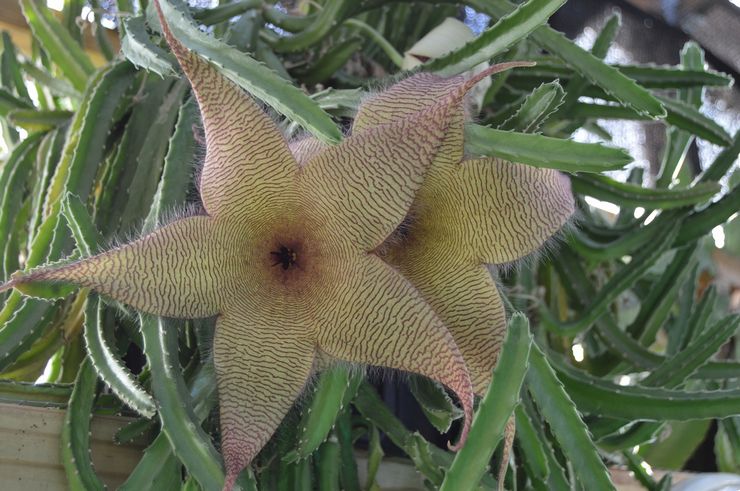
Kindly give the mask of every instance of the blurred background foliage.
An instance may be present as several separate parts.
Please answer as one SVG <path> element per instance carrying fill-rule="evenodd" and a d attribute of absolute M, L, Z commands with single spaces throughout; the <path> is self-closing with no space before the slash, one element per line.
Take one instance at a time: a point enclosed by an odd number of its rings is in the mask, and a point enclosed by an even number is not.
<path fill-rule="evenodd" d="M 542 255 L 495 271 L 511 311 L 527 314 L 514 317 L 490 393 L 481 404 L 474 432 L 483 436 L 457 456 L 443 449 L 461 414 L 441 387 L 419 377 L 379 377 L 339 368 L 321 375 L 240 483 L 243 489 L 375 489 L 406 486 L 428 489 L 495 489 L 503 425 L 513 410 L 518 432 L 505 483 L 507 489 L 611 489 L 607 468 L 627 468 L 645 489 L 671 489 L 671 474 L 659 478 L 651 469 L 740 472 L 740 345 L 737 341 L 740 271 L 739 181 L 738 92 L 732 88 L 736 67 L 710 55 L 679 32 L 628 7 L 623 13 L 606 3 L 552 1 L 531 0 L 516 7 L 505 0 L 436 1 L 312 0 L 165 3 L 177 37 L 273 110 L 288 135 L 309 132 L 326 141 L 339 141 L 363 96 L 417 69 L 455 75 L 487 62 L 534 60 L 538 65 L 501 74 L 472 96 L 471 122 L 466 131 L 466 151 L 568 172 L 579 207 L 575 222 Z M 198 111 L 146 0 L 23 0 L 0 13 L 0 26 L 21 13 L 33 36 L 3 32 L 0 59 L 0 276 L 76 254 L 88 254 L 107 244 L 139 233 L 197 198 L 192 180 L 202 153 Z M 219 489 L 223 481 L 209 344 L 212 322 L 143 318 L 83 290 L 54 303 L 9 293 L 0 312 L 0 403 L 66 408 L 61 457 L 71 489 L 102 489 L 104 482 L 93 467 L 89 451 L 90 414 L 122 414 L 134 418 L 116 434 L 117 442 L 143 441 L 147 449 L 119 489 Z"/>

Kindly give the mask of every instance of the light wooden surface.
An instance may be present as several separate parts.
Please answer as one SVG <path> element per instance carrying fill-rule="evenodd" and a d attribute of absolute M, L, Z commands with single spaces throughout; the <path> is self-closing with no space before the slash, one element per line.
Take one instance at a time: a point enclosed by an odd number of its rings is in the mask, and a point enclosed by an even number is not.
<path fill-rule="evenodd" d="M 60 437 L 65 411 L 51 408 L 39 408 L 6 404 L 0 404 L 0 491 L 54 491 L 67 489 L 66 476 L 60 460 Z M 107 416 L 95 416 L 92 423 L 92 456 L 96 472 L 109 489 L 115 489 L 122 484 L 138 462 L 144 448 L 142 444 L 115 445 L 112 439 L 120 427 L 130 422 L 130 418 Z M 377 476 L 377 481 L 382 491 L 424 491 L 423 479 L 414 467 L 405 459 L 384 458 Z M 644 489 L 629 471 L 621 469 L 609 469 L 616 487 L 620 491 L 640 491 Z M 367 476 L 367 455 L 360 451 L 357 455 L 357 463 L 361 482 L 365 483 Z M 687 473 L 673 473 L 674 484 L 692 476 Z M 655 478 L 659 479 L 665 473 L 657 470 Z"/>
<path fill-rule="evenodd" d="M 65 411 L 56 409 L 0 404 L 0 491 L 54 491 L 67 489 L 66 478 L 60 459 L 60 437 Z M 126 445 L 120 446 L 113 443 L 113 437 L 117 430 L 131 420 L 127 418 L 103 416 L 95 416 L 92 422 L 92 456 L 96 471 L 103 481 L 111 489 L 118 487 L 127 477 L 139 460 L 143 447 L 139 445 Z"/>

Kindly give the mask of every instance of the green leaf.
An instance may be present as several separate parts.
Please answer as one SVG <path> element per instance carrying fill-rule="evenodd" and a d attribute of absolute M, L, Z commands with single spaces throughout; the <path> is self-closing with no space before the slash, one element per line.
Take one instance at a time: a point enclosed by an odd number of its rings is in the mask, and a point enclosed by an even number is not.
<path fill-rule="evenodd" d="M 64 79 L 57 77 L 55 77 L 47 71 L 37 66 L 30 62 L 23 62 L 21 64 L 24 71 L 29 77 L 39 84 L 49 89 L 55 95 L 77 99 L 80 97 L 80 92 L 78 91 Z"/>
<path fill-rule="evenodd" d="M 444 479 L 440 491 L 474 490 L 478 488 L 480 479 L 486 471 L 494 451 L 503 436 L 507 422 L 518 403 L 520 390 L 527 370 L 532 338 L 529 332 L 529 323 L 525 316 L 520 313 L 515 313 L 510 320 L 505 341 L 495 368 L 492 381 L 476 412 L 467 441 L 457 454 Z"/>
<path fill-rule="evenodd" d="M 352 409 L 348 404 L 340 413 L 336 421 L 335 430 L 340 448 L 339 461 L 339 473 L 341 488 L 345 491 L 360 491 L 358 471 L 353 444 L 355 436 L 353 432 Z M 369 460 L 373 458 L 372 442 L 370 442 L 369 456 Z M 358 385 L 360 381 L 358 376 Z"/>
<path fill-rule="evenodd" d="M 697 420 L 683 422 L 673 421 L 667 424 L 663 434 L 668 434 L 659 441 L 640 447 L 639 454 L 652 466 L 663 469 L 681 470 L 705 439 L 712 424 L 712 420 Z"/>
<path fill-rule="evenodd" d="M 318 60 L 311 64 L 309 69 L 301 73 L 295 73 L 304 83 L 311 85 L 327 80 L 339 70 L 355 52 L 363 46 L 364 42 L 362 38 L 355 37 L 343 41 L 330 49 Z"/>
<path fill-rule="evenodd" d="M 418 375 L 410 375 L 408 382 L 408 386 L 412 394 L 421 407 L 422 411 L 433 426 L 441 433 L 446 433 L 454 420 L 459 419 L 462 415 L 461 411 L 455 406 L 442 385 L 435 381 Z"/>
<path fill-rule="evenodd" d="M 461 48 L 434 60 L 424 65 L 424 70 L 431 71 L 446 77 L 457 75 L 471 69 L 481 63 L 486 62 L 529 34 L 535 29 L 543 24 L 564 4 L 566 0 L 527 0 L 510 13 L 500 19 L 490 28 Z"/>
<path fill-rule="evenodd" d="M 544 489 L 550 473 L 548 462 L 548 458 L 544 446 L 548 442 L 543 441 L 534 426 L 540 422 L 535 423 L 530 418 L 522 405 L 518 405 L 515 410 L 516 420 L 516 438 L 517 446 L 521 449 L 521 453 L 528 476 L 536 489 Z"/>
<path fill-rule="evenodd" d="M 703 182 L 718 181 L 732 168 L 737 157 L 740 152 L 740 131 L 735 133 L 730 145 L 724 148 L 706 170 L 698 177 L 697 182 Z"/>
<path fill-rule="evenodd" d="M 715 227 L 724 223 L 740 209 L 740 186 L 736 186 L 726 195 L 701 211 L 693 213 L 686 218 L 682 224 L 676 240 L 676 246 L 680 246 L 694 241 L 706 235 Z"/>
<path fill-rule="evenodd" d="M 558 376 L 581 411 L 601 416 L 629 420 L 661 421 L 666 420 L 687 421 L 685 420 L 723 418 L 740 413 L 740 389 L 708 391 L 688 391 L 636 386 L 621 386 L 585 373 L 562 364 L 557 364 Z"/>
<path fill-rule="evenodd" d="M 85 93 L 82 104 L 76 113 L 71 125 L 61 159 L 57 166 L 46 197 L 45 208 L 46 212 L 49 216 L 54 208 L 57 211 L 62 199 L 68 191 L 83 199 L 87 199 L 92 189 L 95 175 L 103 158 L 106 138 L 114 122 L 113 115 L 134 78 L 133 66 L 126 62 L 112 64 L 97 72 Z"/>
<path fill-rule="evenodd" d="M 0 81 L 3 87 L 9 90 L 14 90 L 20 99 L 30 101 L 31 99 L 22 76 L 18 56 L 14 45 L 8 32 L 2 31 L 2 53 L 0 56 Z"/>
<path fill-rule="evenodd" d="M 667 358 L 648 350 L 619 327 L 610 312 L 607 312 L 595 322 L 597 334 L 607 344 L 608 348 L 623 357 L 623 360 L 629 363 L 639 370 L 651 370 L 665 362 Z M 596 294 L 585 272 L 576 259 L 575 255 L 566 248 L 562 248 L 555 266 L 563 282 L 573 286 L 577 302 L 584 308 Z M 734 378 L 740 368 L 740 364 L 729 362 L 710 362 L 698 369 L 694 376 L 698 378 Z M 636 321 L 633 325 L 639 325 Z"/>
<path fill-rule="evenodd" d="M 11 124 L 25 129 L 30 132 L 47 131 L 56 127 L 66 125 L 73 115 L 72 112 L 64 110 L 37 110 L 17 109 L 10 111 L 7 115 L 7 119 Z"/>
<path fill-rule="evenodd" d="M 48 407 L 57 407 L 62 408 L 66 406 L 74 386 L 71 384 L 42 384 L 26 382 L 17 382 L 12 380 L 0 379 L 0 403 L 25 405 L 29 406 Z"/>
<path fill-rule="evenodd" d="M 607 471 L 573 402 L 554 373 L 542 351 L 535 345 L 530 354 L 530 368 L 527 373 L 526 381 L 527 387 L 566 457 L 573 467 L 576 476 L 585 489 L 614 490 Z"/>
<path fill-rule="evenodd" d="M 119 357 L 112 350 L 106 341 L 103 306 L 98 298 L 90 298 L 86 308 L 85 319 L 84 336 L 89 358 L 101 378 L 108 386 L 116 396 L 142 416 L 153 417 L 157 410 L 154 400 L 140 385 L 134 376 Z"/>
<path fill-rule="evenodd" d="M 10 111 L 18 109 L 30 109 L 34 106 L 29 102 L 17 97 L 7 90 L 7 89 L 0 87 L 0 117 L 5 117 Z"/>
<path fill-rule="evenodd" d="M 740 472 L 740 417 L 736 416 L 717 421 L 718 428 L 715 440 L 714 450 L 717 457 L 717 464 L 720 472 L 727 472 L 736 473 Z"/>
<path fill-rule="evenodd" d="M 263 6 L 262 0 L 240 0 L 210 8 L 197 11 L 193 14 L 193 18 L 197 21 L 206 25 L 212 25 L 220 23 L 242 14 L 249 10 L 257 9 Z"/>
<path fill-rule="evenodd" d="M 727 146 L 732 143 L 732 139 L 727 133 L 725 129 L 713 120 L 699 112 L 696 108 L 682 101 L 668 97 L 662 96 L 656 96 L 662 102 L 668 113 L 666 119 L 668 122 L 712 143 L 723 146 Z"/>
<path fill-rule="evenodd" d="M 298 430 L 299 434 L 297 448 L 284 456 L 283 460 L 291 462 L 308 458 L 327 438 L 341 409 L 354 397 L 360 379 L 348 366 L 338 365 L 331 368 L 322 374 L 316 387 L 310 404 L 304 411 Z"/>
<path fill-rule="evenodd" d="M 696 109 L 683 102 L 667 97 L 657 96 L 665 106 L 667 111 L 666 120 L 669 124 L 687 131 L 712 143 L 724 146 L 731 144 L 732 140 L 725 130 L 715 122 L 702 114 Z M 642 115 L 628 107 L 615 105 L 584 103 L 576 103 L 570 113 L 573 118 L 622 119 L 646 119 Z"/>
<path fill-rule="evenodd" d="M 504 131 L 468 123 L 465 128 L 466 151 L 473 156 L 489 156 L 537 167 L 550 168 L 571 172 L 599 172 L 620 169 L 632 161 L 631 156 L 621 149 L 610 148 L 598 144 L 582 143 L 537 135 Z"/>
<path fill-rule="evenodd" d="M 675 224 L 666 224 L 656 236 L 652 247 L 644 249 L 634 256 L 629 264 L 619 269 L 599 291 L 589 306 L 584 309 L 584 313 L 579 319 L 564 323 L 558 322 L 550 312 L 543 306 L 540 311 L 542 318 L 542 324 L 548 329 L 561 336 L 573 336 L 590 327 L 606 312 L 611 303 L 615 301 L 621 292 L 632 286 L 638 279 L 645 275 L 647 271 L 672 245 L 678 233 Z"/>
<path fill-rule="evenodd" d="M 126 227 L 144 218 L 150 213 L 153 200 L 159 185 L 166 154 L 168 150 L 168 143 L 177 119 L 181 103 L 187 87 L 185 81 L 179 81 L 172 85 L 168 92 L 164 92 L 171 84 L 158 81 L 162 90 L 160 99 L 152 96 L 152 100 L 145 100 L 143 104 L 157 104 L 155 119 L 139 129 L 147 133 L 141 148 L 136 150 L 136 168 L 131 178 L 129 189 L 136 193 L 136 198 L 127 200 L 122 211 L 122 226 Z M 181 166 L 186 162 L 180 162 Z"/>
<path fill-rule="evenodd" d="M 102 239 L 83 203 L 77 196 L 69 194 L 62 201 L 61 213 L 63 214 L 71 231 L 79 250 L 81 251 L 83 256 L 90 256 L 97 251 Z"/>
<path fill-rule="evenodd" d="M 327 114 L 308 96 L 271 70 L 247 55 L 200 31 L 181 8 L 173 5 L 165 0 L 161 0 L 160 5 L 174 35 L 188 48 L 198 53 L 210 61 L 229 78 L 259 99 L 271 106 L 278 112 L 299 123 L 319 139 L 328 143 L 338 143 L 342 138 L 342 134 Z M 322 12 L 331 10 L 327 5 Z"/>
<path fill-rule="evenodd" d="M 175 462 L 178 485 L 180 481 L 181 467 L 178 459 L 174 456 L 172 448 L 165 432 L 160 431 L 152 444 L 145 450 L 144 454 L 137 465 L 124 483 L 119 487 L 119 491 L 158 491 L 163 488 L 159 485 L 159 479 L 167 479 L 167 475 L 170 471 L 170 462 Z M 193 409 L 198 421 L 204 421 L 211 409 L 215 392 L 215 382 L 211 367 L 202 364 L 189 382 L 190 396 L 193 402 Z"/>
<path fill-rule="evenodd" d="M 646 89 L 676 89 L 699 88 L 705 86 L 727 87 L 732 84 L 732 78 L 725 74 L 704 70 L 703 66 L 686 67 L 643 65 L 624 65 L 616 64 L 611 66 Z M 521 70 L 512 75 L 512 85 L 517 88 L 531 88 L 532 84 L 547 80 L 558 79 L 562 82 L 570 82 L 579 76 L 578 71 L 574 70 L 567 65 L 551 58 L 545 58 L 534 67 Z M 584 87 L 583 95 L 602 98 L 609 95 L 597 86 L 587 84 Z M 602 59 L 604 55 L 599 56 L 592 48 L 592 54 L 598 58 Z"/>
<path fill-rule="evenodd" d="M 188 187 L 192 179 L 192 171 L 189 161 L 196 152 L 197 147 L 193 127 L 200 119 L 194 98 L 190 98 L 180 107 L 174 131 L 169 141 L 168 148 L 157 190 L 152 200 L 152 205 L 143 227 L 144 232 L 152 231 L 159 222 L 165 218 L 165 211 L 185 203 Z"/>
<path fill-rule="evenodd" d="M 52 14 L 45 4 L 41 4 L 38 0 L 19 0 L 24 15 L 35 37 L 64 75 L 78 91 L 84 90 L 90 77 L 94 71 L 93 65 L 78 43 L 71 37 L 69 33 Z"/>
<path fill-rule="evenodd" d="M 570 175 L 573 192 L 586 195 L 621 205 L 639 206 L 648 209 L 666 209 L 701 203 L 705 202 L 721 190 L 719 183 L 703 182 L 690 188 L 670 189 L 653 189 L 618 181 L 602 175 Z"/>
<path fill-rule="evenodd" d="M 321 446 L 318 451 L 318 489 L 330 491 L 340 491 L 340 473 L 339 460 L 340 446 L 335 437 L 331 436 Z"/>
<path fill-rule="evenodd" d="M 15 147 L 0 170 L 0 240 L 7 244 L 10 240 L 14 222 L 22 205 L 26 188 L 26 182 L 31 172 L 40 146 L 42 135 L 34 134 L 24 140 Z M 0 277 L 7 279 L 11 271 L 6 271 L 3 263 L 0 267 Z"/>
<path fill-rule="evenodd" d="M 0 314 L 3 319 L 0 329 L 0 372 L 4 371 L 14 363 L 20 355 L 29 349 L 32 344 L 42 336 L 50 326 L 58 309 L 45 301 L 34 298 L 22 298 L 20 293 L 14 291 L 8 298 Z"/>
<path fill-rule="evenodd" d="M 167 436 L 175 454 L 184 464 L 190 474 L 206 489 L 221 489 L 225 478 L 221 457 L 212 445 L 210 438 L 201 427 L 189 392 L 185 384 L 177 356 L 178 352 L 177 330 L 166 326 L 163 320 L 141 315 L 141 330 L 144 340 L 144 350 L 150 365 L 152 377 L 152 390 L 157 401 L 163 431 Z"/>
<path fill-rule="evenodd" d="M 306 49 L 315 44 L 319 41 L 338 25 L 338 20 L 340 20 L 351 10 L 353 2 L 350 0 L 328 0 L 316 16 L 305 20 L 308 24 L 293 32 L 301 31 L 294 35 L 281 37 L 272 44 L 276 52 L 294 52 Z"/>
<path fill-rule="evenodd" d="M 615 12 L 608 20 L 602 28 L 597 36 L 591 49 L 591 53 L 598 59 L 604 59 L 621 26 L 621 15 Z M 564 114 L 568 113 L 574 104 L 577 103 L 579 98 L 589 85 L 589 80 L 580 74 L 576 74 L 567 84 L 565 88 L 566 95 L 563 104 L 560 109 L 560 114 Z"/>
<path fill-rule="evenodd" d="M 501 124 L 498 129 L 505 130 L 512 130 L 527 133 L 536 133 L 542 125 L 558 108 L 563 103 L 564 95 L 564 91 L 558 82 L 552 82 L 541 85 L 530 93 L 515 114 Z"/>
<path fill-rule="evenodd" d="M 691 342 L 689 346 L 675 355 L 653 371 L 648 377 L 641 381 L 641 385 L 659 387 L 673 387 L 677 386 L 687 379 L 728 341 L 735 333 L 740 325 L 740 316 L 729 316 L 705 330 Z M 697 323 L 702 327 L 706 321 L 706 317 L 702 321 L 697 319 Z"/>
<path fill-rule="evenodd" d="M 176 62 L 174 57 L 156 44 L 152 40 L 146 30 L 145 16 L 130 17 L 123 20 L 125 28 L 125 35 L 122 40 L 121 45 L 122 52 L 127 59 L 136 66 L 150 71 L 164 77 L 177 75 Z"/>
<path fill-rule="evenodd" d="M 562 59 L 577 72 L 581 74 L 619 100 L 633 108 L 641 114 L 645 114 L 653 118 L 663 117 L 666 113 L 660 101 L 634 81 L 623 74 L 616 68 L 606 64 L 590 53 L 584 50 L 568 39 L 562 34 L 546 26 L 541 26 L 532 32 L 532 39 L 545 49 Z M 488 13 L 498 17 L 506 15 L 515 8 L 508 0 L 471 0 L 470 4 L 479 11 Z"/>
<path fill-rule="evenodd" d="M 73 491 L 87 491 L 104 490 L 105 486 L 95 472 L 92 466 L 90 450 L 90 431 L 91 415 L 97 390 L 97 377 L 94 369 L 89 359 L 85 359 L 79 370 L 64 419 L 61 437 L 61 459 L 66 473 L 69 489 Z"/>

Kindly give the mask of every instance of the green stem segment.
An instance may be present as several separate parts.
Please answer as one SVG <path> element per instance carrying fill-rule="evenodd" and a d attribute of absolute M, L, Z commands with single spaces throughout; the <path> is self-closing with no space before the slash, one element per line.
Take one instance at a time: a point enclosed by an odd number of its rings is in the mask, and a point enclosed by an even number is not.
<path fill-rule="evenodd" d="M 509 324 L 507 336 L 494 372 L 493 379 L 474 417 L 470 433 L 465 445 L 457 454 L 443 481 L 440 491 L 461 491 L 477 489 L 481 478 L 486 471 L 492 455 L 503 435 L 507 422 L 518 402 L 521 388 L 527 368 L 532 339 L 529 330 L 528 319 L 518 312 L 512 318 Z"/>

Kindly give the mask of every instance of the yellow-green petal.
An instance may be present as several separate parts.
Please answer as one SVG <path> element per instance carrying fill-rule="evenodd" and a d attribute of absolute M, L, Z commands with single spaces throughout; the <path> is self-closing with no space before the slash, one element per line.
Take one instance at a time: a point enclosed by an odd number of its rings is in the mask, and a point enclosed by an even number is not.
<path fill-rule="evenodd" d="M 271 202 L 281 199 L 285 194 L 285 188 L 294 178 L 298 168 L 285 139 L 270 116 L 266 114 L 258 104 L 239 87 L 217 71 L 210 63 L 188 49 L 173 36 L 159 8 L 159 4 L 155 2 L 165 37 L 191 84 L 200 109 L 204 127 L 206 144 L 206 156 L 200 179 L 200 193 L 206 211 L 211 215 L 260 215 Z"/>
<path fill-rule="evenodd" d="M 300 187 L 305 201 L 324 230 L 322 235 L 329 240 L 344 240 L 356 247 L 368 251 L 379 245 L 403 220 L 445 134 L 447 110 L 440 106 L 435 112 L 419 113 L 418 117 L 405 119 L 391 124 L 376 126 L 354 134 L 347 138 L 339 145 L 328 147 L 314 156 L 302 169 Z"/>
<path fill-rule="evenodd" d="M 313 368 L 314 345 L 303 326 L 290 321 L 290 311 L 284 311 L 284 323 L 277 323 L 263 312 L 255 311 L 255 306 L 245 302 L 230 307 L 217 321 L 214 343 L 214 360 L 218 386 L 222 435 L 222 449 L 226 470 L 226 481 L 223 489 L 231 489 L 240 472 L 251 462 L 272 435 L 302 390 Z"/>
<path fill-rule="evenodd" d="M 189 318 L 210 316 L 219 312 L 225 292 L 230 288 L 226 275 L 236 268 L 224 254 L 229 248 L 224 232 L 207 216 L 193 216 L 173 222 L 133 242 L 92 257 L 56 268 L 36 270 L 29 273 L 16 275 L 4 288 L 13 287 L 22 288 L 23 284 L 33 282 L 67 282 L 82 287 L 88 287 L 142 311 L 163 316 Z"/>
<path fill-rule="evenodd" d="M 319 348 L 332 357 L 347 361 L 375 365 L 417 373 L 438 381 L 453 390 L 463 406 L 465 419 L 460 441 L 464 443 L 472 416 L 473 391 L 467 369 L 459 350 L 448 330 L 414 287 L 398 273 L 373 254 L 360 257 L 346 265 L 346 276 L 334 283 L 332 295 L 327 296 L 320 311 L 318 341 Z"/>
<path fill-rule="evenodd" d="M 461 167 L 459 179 L 461 198 L 452 214 L 448 216 L 450 228 L 456 231 L 475 261 L 485 263 L 503 263 L 518 259 L 541 247 L 545 241 L 560 229 L 574 212 L 574 203 L 569 181 L 563 174 L 551 169 L 543 169 L 489 158 L 465 161 Z"/>
<path fill-rule="evenodd" d="M 504 306 L 487 266 L 461 261 L 454 251 L 442 248 L 425 248 L 420 244 L 406 244 L 406 246 L 392 250 L 394 254 L 384 257 L 393 265 L 419 290 L 450 331 L 466 363 L 475 393 L 483 396 L 491 380 L 492 372 L 505 336 L 506 318 Z"/>
<path fill-rule="evenodd" d="M 370 96 L 361 103 L 353 123 L 352 132 L 355 133 L 382 124 L 386 124 L 406 118 L 421 111 L 425 110 L 443 100 L 465 83 L 465 78 L 461 76 L 445 78 L 429 73 L 418 73 L 395 84 L 386 90 Z"/>

